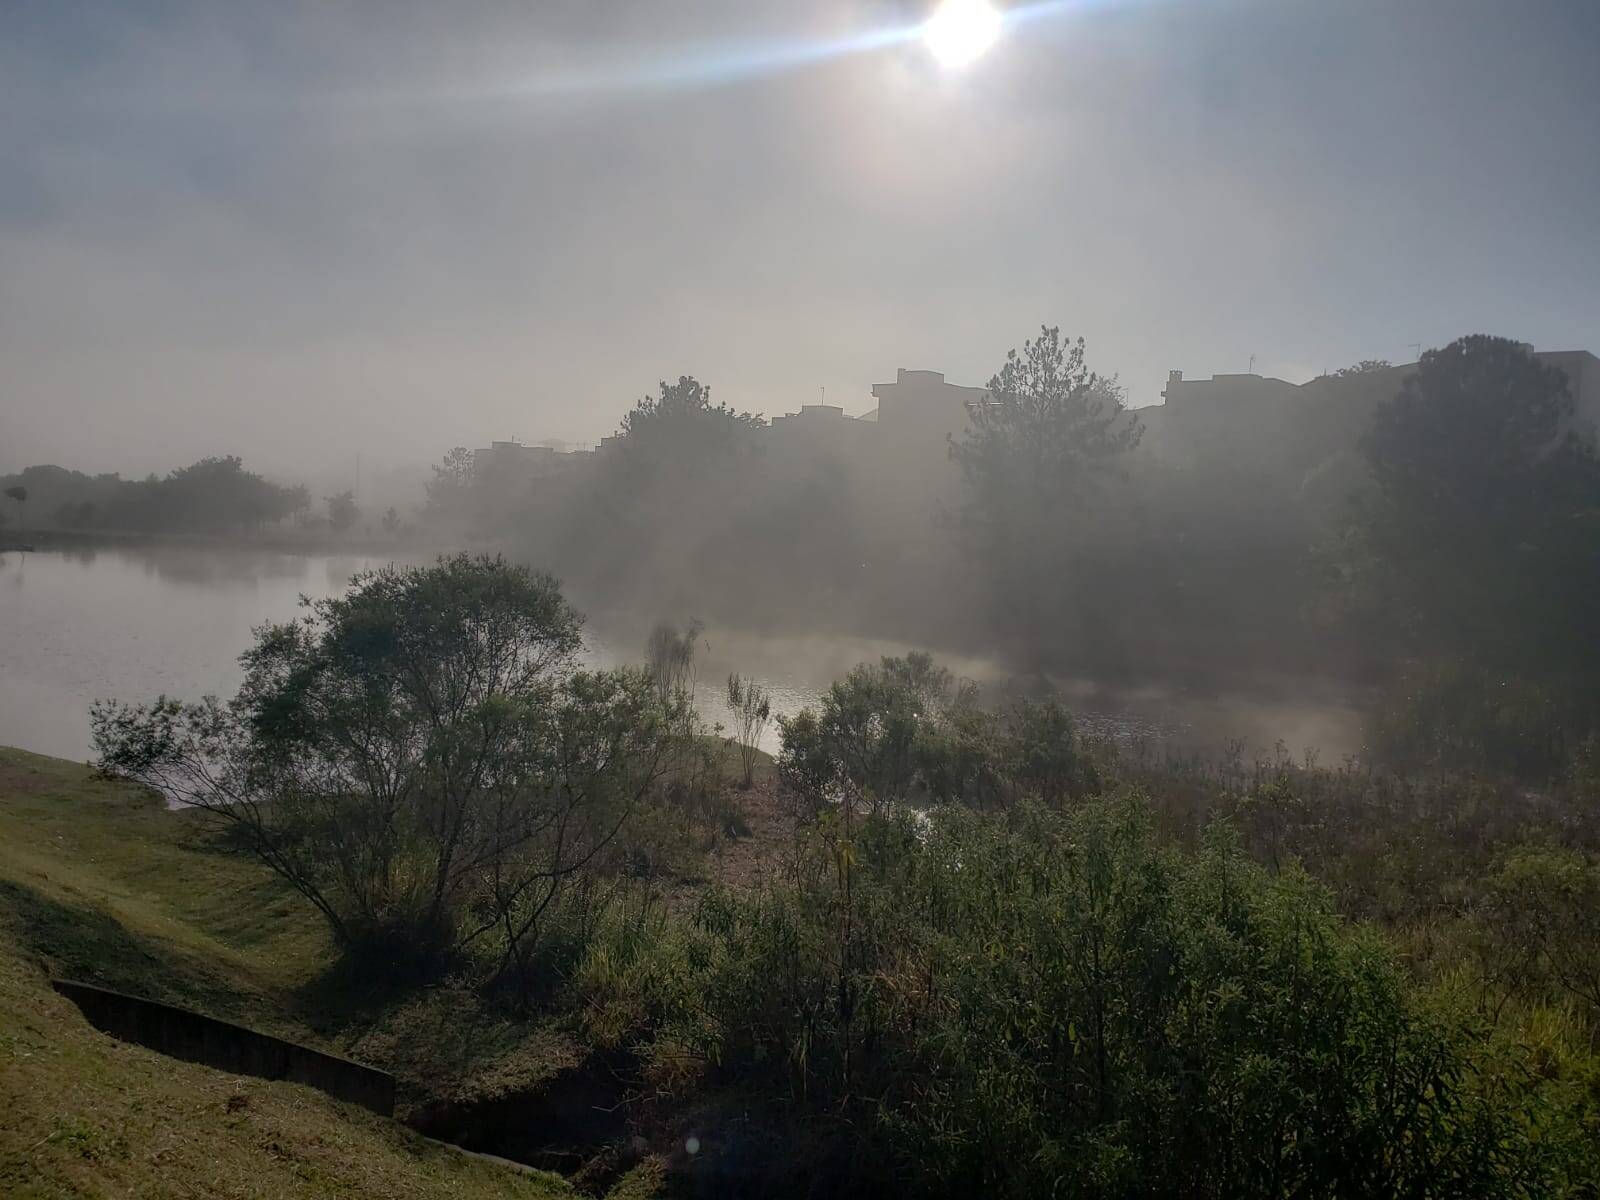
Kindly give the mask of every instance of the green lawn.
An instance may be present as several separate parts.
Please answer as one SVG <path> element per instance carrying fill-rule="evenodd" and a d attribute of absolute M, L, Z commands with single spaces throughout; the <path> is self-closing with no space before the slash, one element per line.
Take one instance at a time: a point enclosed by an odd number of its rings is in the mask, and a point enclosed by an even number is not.
<path fill-rule="evenodd" d="M 246 857 L 225 853 L 194 815 L 169 812 L 149 794 L 98 779 L 82 765 L 0 748 L 0 1195 L 11 1197 L 211 1196 L 556 1197 L 574 1194 L 558 1177 L 513 1171 L 425 1141 L 398 1125 L 299 1086 L 248 1079 L 173 1060 L 101 1035 L 47 985 L 53 973 L 175 1002 L 283 1035 L 314 1042 L 292 1001 L 330 957 L 323 930 L 286 887 Z"/>

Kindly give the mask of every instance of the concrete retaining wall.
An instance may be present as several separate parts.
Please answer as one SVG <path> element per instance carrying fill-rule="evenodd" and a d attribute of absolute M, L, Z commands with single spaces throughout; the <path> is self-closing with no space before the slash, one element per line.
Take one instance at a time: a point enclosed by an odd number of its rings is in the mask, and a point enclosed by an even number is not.
<path fill-rule="evenodd" d="M 388 1073 L 177 1007 L 69 980 L 52 980 L 54 989 L 74 1002 L 93 1026 L 111 1035 L 174 1057 L 238 1074 L 305 1084 L 385 1116 L 393 1116 L 394 1080 Z"/>

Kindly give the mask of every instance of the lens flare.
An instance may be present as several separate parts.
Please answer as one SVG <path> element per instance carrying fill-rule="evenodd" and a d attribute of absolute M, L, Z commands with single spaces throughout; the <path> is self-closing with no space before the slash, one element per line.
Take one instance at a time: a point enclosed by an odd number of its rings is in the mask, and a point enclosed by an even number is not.
<path fill-rule="evenodd" d="M 1002 16 L 987 0 L 945 0 L 923 26 L 923 38 L 929 50 L 941 65 L 948 68 L 961 68 L 976 60 L 994 44 L 1001 30 Z"/>

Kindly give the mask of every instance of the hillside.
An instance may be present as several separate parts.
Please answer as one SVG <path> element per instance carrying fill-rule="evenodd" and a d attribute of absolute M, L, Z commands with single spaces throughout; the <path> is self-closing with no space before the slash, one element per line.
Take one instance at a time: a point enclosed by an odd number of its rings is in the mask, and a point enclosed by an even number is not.
<path fill-rule="evenodd" d="M 50 974 L 63 974 L 198 1008 L 305 1041 L 318 1040 L 291 1015 L 290 995 L 312 978 L 325 949 L 320 932 L 275 880 L 241 857 L 222 854 L 194 822 L 135 789 L 100 781 L 83 765 L 0 749 L 0 1193 L 8 1197 L 152 1196 L 545 1198 L 573 1194 L 555 1175 L 514 1171 L 420 1138 L 403 1127 L 299 1086 L 244 1078 L 177 1061 L 103 1036 L 47 985 Z"/>

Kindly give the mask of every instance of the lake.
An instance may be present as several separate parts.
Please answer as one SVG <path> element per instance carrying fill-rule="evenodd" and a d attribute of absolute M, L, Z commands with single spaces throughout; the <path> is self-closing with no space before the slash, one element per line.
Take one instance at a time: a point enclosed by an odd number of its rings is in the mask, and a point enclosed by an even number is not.
<path fill-rule="evenodd" d="M 325 596 L 342 591 L 352 574 L 390 560 L 374 556 L 160 544 L 113 546 L 0 554 L 0 743 L 78 761 L 90 757 L 89 706 L 98 697 L 144 702 L 161 693 L 186 698 L 231 694 L 241 676 L 236 656 L 249 644 L 253 626 L 296 616 L 300 595 Z M 1296 756 L 1311 748 L 1332 762 L 1360 748 L 1360 720 L 1355 706 L 1335 691 L 1306 686 L 1283 689 L 1284 694 L 1189 692 L 1162 688 L 1104 689 L 1082 680 L 1055 680 L 1090 733 L 1210 749 L 1240 738 L 1251 752 L 1266 752 L 1280 739 Z M 857 663 L 914 648 L 888 640 L 824 634 L 772 636 L 709 628 L 703 636 L 698 659 L 697 705 L 708 721 L 726 720 L 721 684 L 731 670 L 759 680 L 771 690 L 775 712 L 794 713 Z M 591 621 L 585 630 L 587 661 L 602 666 L 640 660 L 648 623 Z M 940 661 L 960 675 L 989 685 L 1006 677 L 1001 665 L 985 659 L 940 654 Z M 776 749 L 776 731 L 769 728 L 763 746 Z"/>

